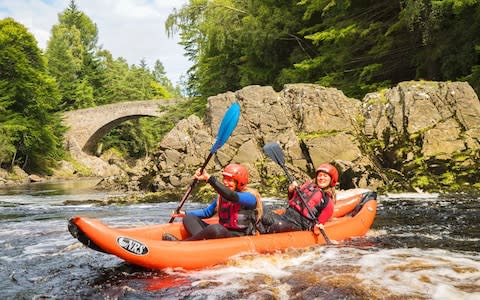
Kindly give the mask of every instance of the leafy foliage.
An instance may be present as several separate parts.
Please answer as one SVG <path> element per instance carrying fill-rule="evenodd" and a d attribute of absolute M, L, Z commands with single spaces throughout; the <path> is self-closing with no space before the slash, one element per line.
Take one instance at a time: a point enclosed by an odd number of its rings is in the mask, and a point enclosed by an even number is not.
<path fill-rule="evenodd" d="M 121 101 L 130 101 L 169 98 L 179 94 L 178 90 L 173 89 L 172 85 L 165 75 L 161 62 L 157 61 L 155 71 L 150 71 L 144 62 L 138 67 L 134 65 L 129 67 L 126 61 L 122 58 L 114 60 L 108 51 L 103 51 L 105 68 L 106 83 L 101 93 L 101 98 L 102 104 L 106 104 Z M 164 134 L 164 128 L 157 125 L 160 122 L 154 118 L 145 118 L 138 120 L 126 121 L 110 132 L 100 141 L 105 150 L 112 148 L 117 149 L 123 156 L 130 157 L 137 159 L 147 155 L 155 146 Z"/>
<path fill-rule="evenodd" d="M 289 56 L 293 46 L 304 41 L 295 34 L 301 27 L 301 13 L 293 1 L 239 1 L 225 0 L 221 1 L 193 0 L 179 11 L 174 11 L 169 17 L 166 23 L 167 32 L 173 33 L 179 30 L 181 34 L 181 44 L 185 47 L 187 57 L 195 64 L 189 72 L 189 93 L 195 95 L 209 96 L 230 90 L 236 90 L 244 86 L 252 84 L 270 84 L 275 85 L 276 77 L 283 67 L 290 65 Z"/>
<path fill-rule="evenodd" d="M 390 86 L 402 81 L 419 79 L 444 81 L 451 80 L 468 80 L 478 93 L 480 89 L 479 71 L 480 59 L 478 49 L 480 42 L 480 0 L 461 1 L 457 0 L 436 1 L 432 0 L 380 1 L 321 0 L 283 1 L 261 0 L 257 1 L 237 0 L 190 0 L 184 7 L 171 13 L 165 26 L 170 33 L 179 32 L 187 55 L 194 64 L 189 73 L 189 94 L 208 96 L 254 84 L 271 85 L 278 89 L 285 83 L 309 82 L 339 88 L 349 96 L 360 98 L 366 93 Z"/>
<path fill-rule="evenodd" d="M 0 20 L 0 79 L 0 164 L 4 167 L 7 163 L 11 165 L 20 164 L 26 169 L 47 172 L 63 155 L 62 135 L 65 130 L 61 124 L 60 115 L 53 113 L 58 104 L 59 96 L 54 79 L 47 74 L 45 61 L 34 38 L 23 25 L 16 22 L 10 18 Z"/>
<path fill-rule="evenodd" d="M 105 71 L 104 72 L 105 81 L 101 89 L 98 93 L 100 97 L 96 100 L 98 104 L 106 104 L 124 101 L 130 101 L 156 99 L 168 98 L 172 98 L 172 93 L 164 86 L 159 83 L 155 78 L 153 73 L 144 65 L 140 67 L 133 65 L 130 67 L 124 58 L 113 59 L 111 54 L 108 51 L 104 50 L 99 53 L 101 54 Z"/>
<path fill-rule="evenodd" d="M 83 12 L 79 11 L 74 1 L 71 1 L 69 6 L 64 12 L 59 15 L 59 24 L 53 26 L 52 31 L 52 36 L 48 42 L 46 53 L 48 64 L 48 70 L 57 80 L 61 96 L 61 110 L 69 110 L 94 106 L 95 102 L 94 97 L 94 89 L 95 85 L 92 79 L 99 76 L 99 66 L 96 62 L 95 53 L 97 38 L 97 30 L 96 26 Z"/>

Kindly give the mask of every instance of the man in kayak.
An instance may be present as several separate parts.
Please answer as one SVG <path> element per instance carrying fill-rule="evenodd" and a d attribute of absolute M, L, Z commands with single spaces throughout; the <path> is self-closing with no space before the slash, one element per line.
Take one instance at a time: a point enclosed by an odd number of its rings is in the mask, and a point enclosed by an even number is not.
<path fill-rule="evenodd" d="M 210 176 L 205 170 L 201 174 L 200 169 L 196 171 L 194 178 L 199 181 L 205 181 L 211 185 L 219 195 L 216 197 L 208 207 L 184 212 L 183 225 L 190 235 L 186 240 L 190 241 L 194 240 L 213 239 L 247 235 L 253 235 L 256 231 L 256 225 L 261 218 L 262 210 L 261 198 L 258 192 L 251 189 L 247 189 L 248 177 L 248 171 L 243 165 L 237 164 L 230 164 L 222 171 L 223 179 L 223 184 L 218 181 L 214 176 Z M 219 220 L 219 224 L 208 224 L 201 219 L 212 217 L 218 211 Z M 175 236 L 166 232 L 162 237 L 163 240 L 178 240 Z"/>
<path fill-rule="evenodd" d="M 284 214 L 279 215 L 272 212 L 266 213 L 262 221 L 266 227 L 268 233 L 294 231 L 311 230 L 315 226 L 322 228 L 326 221 L 332 216 L 334 209 L 334 203 L 336 198 L 335 187 L 338 181 L 338 171 L 332 164 L 324 163 L 317 168 L 315 177 L 313 181 L 308 181 L 299 187 L 297 183 L 293 182 L 288 189 L 288 207 Z"/>

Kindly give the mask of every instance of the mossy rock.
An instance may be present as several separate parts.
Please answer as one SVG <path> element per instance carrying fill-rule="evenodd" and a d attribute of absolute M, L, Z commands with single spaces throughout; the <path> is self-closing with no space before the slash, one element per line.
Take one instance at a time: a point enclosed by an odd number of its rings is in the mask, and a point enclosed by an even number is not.
<path fill-rule="evenodd" d="M 155 192 L 143 194 L 142 193 L 138 193 L 115 197 L 110 197 L 104 200 L 103 200 L 102 204 L 105 205 L 115 204 L 120 205 L 125 205 L 139 203 L 161 203 L 170 202 L 181 199 L 181 196 L 177 193 L 168 191 L 164 192 Z"/>
<path fill-rule="evenodd" d="M 289 183 L 286 177 L 287 176 L 274 176 L 267 178 L 263 179 L 262 183 L 258 189 L 258 190 L 262 196 L 263 197 L 268 197 L 281 198 L 286 197 L 287 193 L 287 190 Z"/>
<path fill-rule="evenodd" d="M 143 195 L 143 196 L 138 197 L 138 203 L 162 203 L 174 201 L 177 199 L 181 200 L 180 199 L 180 195 L 178 193 L 168 192 L 151 192 L 153 193 L 148 193 Z"/>
<path fill-rule="evenodd" d="M 210 203 L 217 197 L 217 193 L 215 191 L 209 184 L 206 184 L 201 186 L 192 192 L 193 196 L 191 196 L 192 201 L 194 201 L 202 203 Z"/>

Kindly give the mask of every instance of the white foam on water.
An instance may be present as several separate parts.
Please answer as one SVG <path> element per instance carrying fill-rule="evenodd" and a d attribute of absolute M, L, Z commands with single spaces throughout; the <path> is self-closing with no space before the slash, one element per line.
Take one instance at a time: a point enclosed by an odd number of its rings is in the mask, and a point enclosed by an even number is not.
<path fill-rule="evenodd" d="M 418 239 L 423 239 L 434 240 L 445 239 L 453 241 L 466 242 L 471 242 L 480 241 L 480 238 L 466 238 L 462 236 L 460 237 L 456 237 L 452 235 L 450 230 L 445 229 L 441 232 L 441 236 L 440 234 L 424 234 L 416 232 L 412 232 L 396 233 L 395 236 L 398 237 L 414 237 Z M 368 233 L 367 236 L 369 236 Z"/>
<path fill-rule="evenodd" d="M 284 269 L 288 266 L 294 266 L 302 263 L 303 259 L 293 259 L 285 260 L 283 254 L 269 255 L 252 254 L 251 256 L 239 257 L 241 256 L 232 257 L 233 264 L 209 269 L 201 270 L 197 272 L 193 273 L 193 277 L 202 280 L 206 278 L 214 278 L 218 276 L 225 283 L 231 283 L 234 278 L 240 276 L 245 279 L 252 279 L 257 274 L 262 274 L 271 276 L 273 278 L 278 278 L 290 275 L 292 273 Z"/>
<path fill-rule="evenodd" d="M 453 299 L 458 300 L 476 300 L 480 299 L 480 292 L 468 293 L 462 291 L 452 286 L 443 284 L 440 284 L 436 286 L 432 295 L 432 300 L 449 300 Z"/>
<path fill-rule="evenodd" d="M 46 239 L 44 240 L 40 243 L 35 244 L 24 247 L 22 252 L 25 257 L 35 258 L 36 257 L 48 255 L 53 254 L 56 250 L 57 249 L 53 246 L 58 243 L 57 239 L 51 238 L 53 239 Z"/>
<path fill-rule="evenodd" d="M 308 259 L 301 256 L 292 258 L 287 254 L 283 253 L 266 255 L 252 254 L 241 257 L 242 256 L 233 257 L 227 265 L 218 266 L 206 269 L 189 272 L 178 270 L 170 270 L 169 273 L 182 276 L 188 277 L 195 290 L 191 296 L 199 296 L 204 295 L 207 289 L 208 295 L 221 298 L 230 293 L 237 294 L 239 291 L 252 286 L 252 282 L 256 282 L 258 277 L 267 278 L 269 282 L 268 286 L 261 283 L 265 288 L 261 289 L 267 291 L 271 289 L 275 290 L 275 295 L 281 299 L 288 299 L 288 292 L 291 288 L 288 284 L 280 283 L 279 279 L 292 274 L 288 269 L 303 263 Z M 259 284 L 257 283 L 255 289 L 258 289 Z"/>
<path fill-rule="evenodd" d="M 387 197 L 391 199 L 436 199 L 441 195 L 438 193 L 387 193 Z"/>
<path fill-rule="evenodd" d="M 371 190 L 367 189 L 359 188 L 355 188 L 357 189 L 343 190 L 338 190 L 337 193 L 337 200 L 340 200 L 345 199 L 352 196 L 364 193 L 371 192 Z"/>
<path fill-rule="evenodd" d="M 365 236 L 368 237 L 376 237 L 383 236 L 389 233 L 388 232 L 388 231 L 384 229 L 370 229 L 366 234 Z"/>
<path fill-rule="evenodd" d="M 422 238 L 430 240 L 438 240 L 446 237 L 436 234 L 422 234 L 417 232 L 411 231 L 410 232 L 396 233 L 395 236 L 398 237 L 412 238 L 413 237 L 420 239 Z M 448 235 L 448 231 L 444 231 L 444 235 Z"/>
<path fill-rule="evenodd" d="M 79 210 L 87 208 L 91 208 L 96 206 L 95 204 L 91 203 L 92 204 L 88 204 L 70 205 L 63 205 L 62 207 L 71 211 Z"/>
<path fill-rule="evenodd" d="M 51 256 L 62 255 L 65 249 L 69 247 L 74 241 L 69 235 L 65 234 L 64 235 L 58 234 L 52 234 L 48 237 L 45 237 L 38 242 L 34 244 L 30 244 L 26 245 L 18 251 L 16 256 L 9 257 L 9 259 L 23 259 L 21 258 L 29 259 L 47 256 Z"/>
<path fill-rule="evenodd" d="M 295 288 L 296 280 L 301 280 L 305 276 L 314 276 L 310 279 L 322 284 L 331 279 L 351 280 L 347 285 L 363 290 L 384 291 L 390 297 L 409 297 L 439 300 L 448 299 L 463 299 L 468 300 L 479 299 L 480 287 L 480 257 L 475 253 L 457 253 L 444 250 L 425 250 L 416 248 L 384 250 L 374 248 L 362 249 L 340 246 L 323 246 L 301 251 L 294 250 L 281 253 L 265 255 L 253 254 L 231 260 L 229 264 L 192 272 L 171 270 L 172 274 L 189 278 L 197 296 L 213 295 L 220 297 L 244 292 L 249 290 L 258 291 L 258 285 L 264 286 L 261 290 L 271 294 L 280 299 L 289 299 L 289 291 Z"/>
<path fill-rule="evenodd" d="M 25 228 L 21 228 L 9 226 L 8 227 L 4 227 L 1 229 L 0 230 L 0 236 L 5 237 L 8 241 L 11 237 L 20 236 L 26 236 L 32 233 L 31 232 L 29 229 Z"/>
<path fill-rule="evenodd" d="M 470 295 L 468 291 L 464 291 L 457 287 L 466 289 L 478 287 L 480 280 L 480 257 L 468 254 L 464 254 L 451 252 L 444 250 L 425 250 L 416 248 L 406 249 L 382 250 L 377 252 L 365 255 L 359 261 L 362 269 L 358 275 L 366 284 L 383 287 L 398 295 L 432 298 L 448 288 L 451 297 L 448 299 L 463 299 L 463 297 Z"/>
<path fill-rule="evenodd" d="M 177 270 L 169 270 L 168 273 L 188 277 L 196 291 L 194 292 L 199 295 L 205 295 L 205 289 L 219 297 L 222 297 L 229 293 L 237 294 L 240 291 L 247 289 L 258 290 L 259 285 L 264 286 L 260 290 L 270 294 L 275 295 L 276 299 L 290 299 L 289 292 L 292 288 L 290 284 L 283 282 L 287 277 L 300 275 L 294 273 L 299 273 L 303 274 L 307 269 L 316 268 L 334 260 L 338 255 L 339 248 L 332 248 L 320 247 L 312 250 L 294 250 L 283 253 L 267 254 L 251 254 L 244 256 L 238 256 L 233 258 L 225 265 L 217 266 L 212 268 L 188 272 Z"/>
<path fill-rule="evenodd" d="M 14 243 L 16 251 L 10 251 L 1 257 L 5 261 L 14 261 L 20 259 L 28 259 L 50 255 L 55 255 L 59 253 L 60 249 L 64 248 L 73 240 L 67 230 L 65 220 L 58 219 L 56 220 L 48 220 L 47 222 L 29 221 L 10 223 L 0 229 L 0 238 L 6 243 L 0 243 L 0 247 L 6 250 L 13 250 L 8 246 Z"/>

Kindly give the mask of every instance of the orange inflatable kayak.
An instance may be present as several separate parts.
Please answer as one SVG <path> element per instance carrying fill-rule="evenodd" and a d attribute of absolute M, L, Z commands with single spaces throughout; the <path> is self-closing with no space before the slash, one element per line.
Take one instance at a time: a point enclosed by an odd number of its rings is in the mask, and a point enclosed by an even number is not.
<path fill-rule="evenodd" d="M 68 228 L 71 234 L 81 242 L 92 249 L 106 253 L 115 255 L 129 263 L 153 269 L 174 268 L 197 269 L 223 263 L 233 256 L 241 254 L 254 253 L 270 253 L 284 250 L 288 248 L 303 248 L 317 244 L 327 244 L 322 235 L 317 235 L 311 231 L 300 231 L 228 238 L 196 241 L 163 241 L 161 237 L 165 233 L 170 233 L 181 239 L 187 238 L 187 233 L 180 222 L 154 225 L 132 228 L 116 228 L 108 226 L 97 219 L 77 216 L 70 219 Z M 341 200 L 336 202 L 339 208 L 336 216 L 325 224 L 325 230 L 330 240 L 340 241 L 365 235 L 373 223 L 377 209 L 376 193 L 362 189 L 346 191 L 344 195 L 338 195 Z M 205 220 L 212 223 L 217 221 L 213 218 Z M 342 208 L 341 204 L 347 205 L 352 209 Z M 357 204 L 350 206 L 354 198 Z"/>

